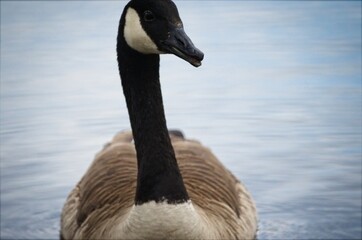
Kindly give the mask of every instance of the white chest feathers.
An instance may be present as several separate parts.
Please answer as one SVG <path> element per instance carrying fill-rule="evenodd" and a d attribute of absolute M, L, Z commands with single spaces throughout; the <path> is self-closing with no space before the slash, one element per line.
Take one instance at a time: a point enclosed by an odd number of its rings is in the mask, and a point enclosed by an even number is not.
<path fill-rule="evenodd" d="M 113 237 L 132 239 L 197 239 L 212 238 L 212 235 L 210 231 L 203 223 L 190 201 L 180 204 L 169 204 L 165 202 L 159 203 L 153 201 L 140 205 L 134 206 L 128 215 L 127 220 L 117 227 L 114 232 L 122 235 L 112 236 Z"/>
<path fill-rule="evenodd" d="M 129 7 L 126 13 L 125 19 L 124 34 L 125 39 L 128 45 L 135 50 L 141 53 L 148 54 L 159 54 L 161 53 L 158 49 L 156 45 L 145 31 L 141 24 L 141 21 L 139 16 L 137 12 L 133 8 Z"/>

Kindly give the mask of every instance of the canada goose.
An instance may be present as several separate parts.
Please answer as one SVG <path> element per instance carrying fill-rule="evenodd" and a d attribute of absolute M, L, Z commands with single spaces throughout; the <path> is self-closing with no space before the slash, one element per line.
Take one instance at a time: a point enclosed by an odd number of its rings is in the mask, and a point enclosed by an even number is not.
<path fill-rule="evenodd" d="M 119 23 L 117 43 L 117 51 L 119 70 L 132 128 L 132 132 L 121 132 L 99 153 L 81 180 L 68 196 L 61 215 L 61 229 L 60 238 L 65 239 L 237 239 L 254 239 L 257 227 L 257 218 L 254 202 L 246 189 L 217 159 L 209 150 L 196 141 L 186 140 L 181 132 L 177 131 L 168 132 L 164 112 L 159 77 L 159 53 L 171 53 L 198 67 L 203 59 L 203 53 L 195 47 L 184 31 L 176 6 L 171 0 L 131 0 L 125 7 Z"/>

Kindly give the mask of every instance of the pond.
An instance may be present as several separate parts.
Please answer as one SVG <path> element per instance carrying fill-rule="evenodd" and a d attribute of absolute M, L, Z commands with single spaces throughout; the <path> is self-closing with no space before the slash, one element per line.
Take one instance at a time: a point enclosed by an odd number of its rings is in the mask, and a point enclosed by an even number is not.
<path fill-rule="evenodd" d="M 256 201 L 259 217 L 258 239 L 361 239 L 362 106 L 361 51 L 361 1 L 176 1 L 187 32 L 197 47 L 206 54 L 201 68 L 196 68 L 173 56 L 161 56 L 161 80 L 168 127 L 181 129 L 190 138 L 198 139 L 211 149 L 232 172 L 245 183 Z M 57 239 L 59 232 L 59 216 L 67 195 L 87 169 L 95 155 L 116 132 L 130 127 L 118 73 L 115 50 L 118 21 L 126 1 L 1 1 L 1 100 L 0 104 L 1 208 L 1 239 Z"/>

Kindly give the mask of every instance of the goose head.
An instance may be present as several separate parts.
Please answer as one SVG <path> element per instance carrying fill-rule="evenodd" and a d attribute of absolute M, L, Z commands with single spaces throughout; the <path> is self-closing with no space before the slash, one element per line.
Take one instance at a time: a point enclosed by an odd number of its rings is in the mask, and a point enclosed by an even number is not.
<path fill-rule="evenodd" d="M 200 66 L 204 55 L 200 50 L 195 47 L 191 40 L 184 31 L 183 24 L 180 18 L 176 5 L 170 0 L 132 0 L 127 5 L 124 12 L 124 20 L 123 35 L 126 42 L 129 47 L 143 54 L 159 54 L 168 53 L 173 54 L 185 60 L 196 67 Z"/>

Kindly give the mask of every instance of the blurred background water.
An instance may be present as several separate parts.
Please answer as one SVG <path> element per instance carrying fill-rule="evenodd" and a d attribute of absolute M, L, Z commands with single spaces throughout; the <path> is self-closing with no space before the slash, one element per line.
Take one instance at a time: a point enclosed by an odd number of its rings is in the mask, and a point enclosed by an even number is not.
<path fill-rule="evenodd" d="M 245 183 L 255 198 L 260 218 L 258 239 L 361 239 L 361 123 L 362 119 L 361 92 L 361 1 L 176 1 L 187 33 L 205 54 L 203 66 L 197 69 L 173 56 L 161 56 L 161 77 L 168 127 L 182 129 L 188 137 L 198 139 L 211 148 L 221 161 Z M 130 127 L 118 73 L 115 49 L 118 21 L 126 1 L 1 1 L 1 101 L 0 105 L 1 175 L 1 238 L 57 239 L 59 230 L 59 215 L 66 196 L 87 169 L 96 153 L 118 131 Z"/>

